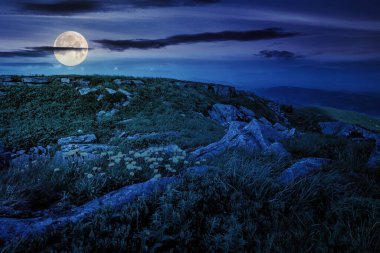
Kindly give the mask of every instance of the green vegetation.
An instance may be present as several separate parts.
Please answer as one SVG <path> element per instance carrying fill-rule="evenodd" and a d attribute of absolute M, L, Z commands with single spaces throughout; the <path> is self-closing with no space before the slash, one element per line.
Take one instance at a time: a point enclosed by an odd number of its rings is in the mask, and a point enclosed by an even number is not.
<path fill-rule="evenodd" d="M 285 166 L 286 162 L 277 161 L 259 154 L 228 153 L 217 158 L 215 164 L 220 168 L 211 171 L 201 178 L 189 176 L 179 183 L 174 185 L 163 194 L 157 194 L 149 199 L 141 199 L 133 204 L 126 205 L 121 212 L 116 213 L 111 210 L 105 210 L 89 220 L 49 233 L 42 237 L 36 237 L 25 240 L 18 240 L 7 246 L 6 250 L 20 252 L 126 252 L 241 252 L 245 251 L 252 252 L 379 252 L 380 248 L 379 238 L 380 234 L 379 218 L 380 214 L 380 182 L 367 175 L 355 176 L 332 168 L 284 188 L 278 185 L 275 179 L 277 172 Z"/>
<path fill-rule="evenodd" d="M 314 106 L 308 107 L 295 108 L 287 111 L 287 115 L 292 124 L 300 129 L 307 131 L 318 131 L 319 129 L 318 122 L 327 121 L 339 121 L 350 124 L 354 124 L 362 127 L 366 129 L 371 131 L 380 132 L 380 119 L 364 114 L 351 111 L 337 109 L 328 107 Z"/>
<path fill-rule="evenodd" d="M 380 171 L 371 174 L 364 168 L 374 145 L 373 141 L 360 141 L 334 136 L 326 136 L 319 133 L 318 121 L 338 120 L 378 131 L 379 120 L 364 115 L 327 108 L 315 107 L 297 108 L 282 106 L 292 125 L 306 132 L 283 142 L 285 148 L 292 154 L 292 158 L 283 159 L 261 153 L 244 152 L 237 150 L 224 153 L 212 159 L 195 162 L 188 159 L 188 153 L 197 147 L 209 144 L 222 138 L 226 129 L 208 118 L 208 111 L 217 102 L 250 108 L 260 117 L 265 117 L 272 122 L 276 122 L 276 114 L 267 106 L 268 101 L 251 94 L 240 92 L 230 98 L 222 97 L 201 86 L 185 87 L 175 85 L 177 80 L 157 78 L 142 78 L 143 84 L 113 84 L 115 77 L 99 76 L 70 76 L 91 81 L 90 88 L 97 88 L 86 95 L 80 95 L 76 84 L 63 85 L 55 81 L 48 85 L 29 87 L 21 86 L 1 87 L 0 91 L 6 92 L 0 104 L 0 138 L 8 148 L 24 149 L 40 145 L 56 145 L 58 138 L 79 134 L 94 133 L 99 143 L 116 146 L 115 150 L 88 152 L 75 149 L 64 153 L 67 157 L 61 165 L 38 159 L 23 167 L 0 171 L 0 206 L 10 206 L 14 209 L 9 216 L 20 218 L 41 216 L 41 210 L 51 208 L 57 212 L 69 209 L 127 185 L 145 181 L 153 177 L 174 176 L 188 167 L 203 164 L 211 165 L 212 169 L 201 177 L 188 175 L 164 191 L 127 205 L 120 211 L 105 209 L 88 219 L 45 234 L 22 239 L 18 238 L 1 247 L 0 252 L 380 252 Z M 287 186 L 281 186 L 277 180 L 279 174 L 300 158 L 319 157 L 333 159 L 321 171 Z M 136 134 L 169 132 L 174 131 L 179 134 L 160 139 L 142 138 L 131 140 L 124 137 Z M 100 110 L 109 111 L 116 108 L 120 111 L 115 116 L 100 120 L 95 116 Z M 130 99 L 121 93 L 108 94 L 106 88 L 117 90 L 121 88 L 132 94 Z M 172 153 L 165 152 L 162 146 L 175 143 L 178 147 Z M 99 156 L 90 162 L 84 162 L 87 156 Z M 128 100 L 128 106 L 115 105 Z M 99 95 L 104 95 L 103 99 L 98 100 Z"/>

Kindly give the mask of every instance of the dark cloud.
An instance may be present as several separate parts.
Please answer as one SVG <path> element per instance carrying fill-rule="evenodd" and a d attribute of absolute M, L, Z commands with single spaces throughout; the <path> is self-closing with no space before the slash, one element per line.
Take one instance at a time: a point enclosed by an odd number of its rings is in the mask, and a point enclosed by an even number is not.
<path fill-rule="evenodd" d="M 62 14 L 64 15 L 77 13 L 86 12 L 98 11 L 102 9 L 102 5 L 99 1 L 83 0 L 78 1 L 76 0 L 63 0 L 55 2 L 49 3 L 43 2 L 45 3 L 25 2 L 20 4 L 21 9 L 28 12 L 40 14 Z"/>
<path fill-rule="evenodd" d="M 29 62 L 31 63 L 23 62 L 13 62 L 9 63 L 0 63 L 0 66 L 9 67 L 26 67 L 30 66 L 37 67 L 53 67 L 54 65 L 54 64 L 46 62 Z"/>
<path fill-rule="evenodd" d="M 93 12 L 107 11 L 124 9 L 125 8 L 140 8 L 161 7 L 184 6 L 188 6 L 208 4 L 219 2 L 222 0 L 132 0 L 128 1 L 120 0 L 111 0 L 107 1 L 93 0 L 59 0 L 61 1 L 43 2 L 23 2 L 19 5 L 21 10 L 37 14 L 41 14 L 54 15 L 58 14 L 63 15 L 69 15 L 78 13 Z"/>
<path fill-rule="evenodd" d="M 85 48 L 80 48 L 60 47 L 55 47 L 43 46 L 41 47 L 26 47 L 25 49 L 10 51 L 6 51 L 0 52 L 0 57 L 6 58 L 19 57 L 44 57 L 49 55 L 53 53 L 55 51 L 53 50 L 66 51 L 78 50 L 82 50 Z"/>
<path fill-rule="evenodd" d="M 121 51 L 133 48 L 136 49 L 148 49 L 161 48 L 172 45 L 197 43 L 204 42 L 234 41 L 252 41 L 273 39 L 282 38 L 293 37 L 298 35 L 298 33 L 288 32 L 283 32 L 282 29 L 276 28 L 271 28 L 269 29 L 260 30 L 242 31 L 226 31 L 214 33 L 205 33 L 185 35 L 177 35 L 168 37 L 163 39 L 143 40 L 110 40 L 106 39 L 102 40 L 94 40 L 95 43 L 101 44 L 103 48 L 106 48 L 115 51 Z"/>
<path fill-rule="evenodd" d="M 259 52 L 260 53 L 255 55 L 258 56 L 265 58 L 284 59 L 290 60 L 302 58 L 305 56 L 295 54 L 295 53 L 289 51 L 281 50 L 283 51 L 277 50 L 263 50 Z"/>

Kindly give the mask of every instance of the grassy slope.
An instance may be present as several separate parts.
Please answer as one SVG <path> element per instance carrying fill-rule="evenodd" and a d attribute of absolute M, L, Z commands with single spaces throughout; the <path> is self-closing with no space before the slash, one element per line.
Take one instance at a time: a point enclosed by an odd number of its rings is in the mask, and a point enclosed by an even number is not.
<path fill-rule="evenodd" d="M 318 122 L 327 121 L 341 121 L 350 124 L 354 124 L 362 127 L 371 131 L 380 132 L 380 119 L 364 114 L 351 111 L 342 110 L 328 107 L 311 106 L 309 107 L 302 107 L 293 109 L 293 112 L 288 114 L 290 120 L 294 125 L 307 130 L 318 130 Z"/>
<path fill-rule="evenodd" d="M 42 251 L 90 252 L 101 251 L 182 251 L 186 249 L 194 252 L 227 251 L 288 252 L 376 252 L 380 251 L 379 237 L 380 201 L 379 177 L 367 173 L 364 168 L 373 144 L 365 142 L 357 143 L 343 138 L 312 133 L 307 133 L 301 137 L 286 141 L 285 146 L 292 154 L 295 160 L 281 160 L 261 154 L 226 153 L 206 163 L 220 167 L 201 179 L 188 178 L 163 194 L 129 205 L 120 213 L 105 210 L 89 220 L 68 227 L 61 231 L 53 231 L 45 236 L 21 241 L 17 240 L 6 246 L 5 251 L 37 252 Z M 1 104 L 2 126 L 2 136 L 6 138 L 8 145 L 19 146 L 54 143 L 57 138 L 76 133 L 78 129 L 95 133 L 102 142 L 109 142 L 119 146 L 121 154 L 107 154 L 99 164 L 74 165 L 55 173 L 50 165 L 34 163 L 31 168 L 1 172 L 0 179 L 0 197 L 11 201 L 30 204 L 29 208 L 45 208 L 54 203 L 63 208 L 82 203 L 124 185 L 147 179 L 155 175 L 143 158 L 134 156 L 128 153 L 135 149 L 158 144 L 149 140 L 130 142 L 117 138 L 111 138 L 113 132 L 118 130 L 130 133 L 175 130 L 182 132 L 181 138 L 162 140 L 162 144 L 175 142 L 184 148 L 191 148 L 217 140 L 223 135 L 224 129 L 202 115 L 216 102 L 243 105 L 273 121 L 273 113 L 266 105 L 266 101 L 256 97 L 255 103 L 242 95 L 229 99 L 221 98 L 201 88 L 176 87 L 172 79 L 145 79 L 145 86 L 127 86 L 123 88 L 136 93 L 129 106 L 121 110 L 120 114 L 111 121 L 97 123 L 93 114 L 100 109 L 110 110 L 114 98 L 110 97 L 101 102 L 95 100 L 97 94 L 104 93 L 104 87 L 116 88 L 108 77 L 93 76 L 92 86 L 102 85 L 96 95 L 81 96 L 70 86 L 58 87 L 55 83 L 40 89 L 20 88 L 22 92 L 14 92 L 6 101 L 8 106 Z M 278 185 L 274 178 L 297 159 L 310 156 L 331 158 L 335 160 L 320 173 L 285 188 Z M 290 116 L 292 124 L 313 131 L 317 121 L 330 120 L 334 117 L 319 109 L 296 109 Z M 124 163 L 114 165 L 121 155 L 131 157 L 143 170 L 134 170 L 135 175 L 131 176 Z M 178 164 L 159 154 L 164 160 L 161 164 L 170 164 L 172 169 L 181 170 L 185 165 L 182 159 Z M 163 175 L 173 175 L 177 173 L 159 166 L 159 173 Z M 132 119 L 127 125 L 119 125 L 119 120 Z M 51 134 L 44 138 L 44 130 L 51 128 Z M 101 168 L 99 172 L 92 172 L 94 166 Z M 94 176 L 89 179 L 85 173 L 89 173 Z M 30 134 L 25 136 L 25 127 Z M 181 150 L 177 157 L 184 155 Z M 78 122 L 71 125 L 66 122 Z"/>

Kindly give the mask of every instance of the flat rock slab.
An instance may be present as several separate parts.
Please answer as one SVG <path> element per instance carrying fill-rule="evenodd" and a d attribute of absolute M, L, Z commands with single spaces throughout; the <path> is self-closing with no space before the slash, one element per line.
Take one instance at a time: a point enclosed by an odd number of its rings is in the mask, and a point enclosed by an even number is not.
<path fill-rule="evenodd" d="M 278 179 L 280 183 L 284 185 L 288 185 L 303 177 L 304 177 L 314 172 L 318 171 L 325 165 L 331 161 L 330 159 L 320 158 L 303 158 L 295 163 L 290 167 L 282 172 Z"/>
<path fill-rule="evenodd" d="M 96 138 L 95 134 L 88 134 L 84 135 L 76 136 L 63 137 L 65 138 L 60 138 L 57 143 L 61 146 L 64 145 L 76 143 L 90 143 L 95 142 L 97 138 Z"/>
<path fill-rule="evenodd" d="M 186 171 L 179 176 L 175 177 L 154 178 L 142 183 L 127 186 L 115 191 L 109 193 L 99 198 L 89 202 L 81 206 L 76 207 L 63 213 L 43 217 L 22 219 L 14 218 L 0 218 L 0 238 L 4 241 L 8 241 L 18 237 L 22 237 L 24 238 L 28 236 L 42 234 L 49 231 L 51 229 L 56 229 L 61 228 L 70 223 L 76 223 L 106 208 L 111 208 L 115 210 L 118 210 L 128 203 L 131 203 L 142 197 L 147 197 L 158 191 L 163 191 L 169 185 L 180 180 L 181 176 L 188 174 L 196 175 L 201 175 L 207 172 L 208 168 L 207 166 L 199 166 L 187 169 Z"/>

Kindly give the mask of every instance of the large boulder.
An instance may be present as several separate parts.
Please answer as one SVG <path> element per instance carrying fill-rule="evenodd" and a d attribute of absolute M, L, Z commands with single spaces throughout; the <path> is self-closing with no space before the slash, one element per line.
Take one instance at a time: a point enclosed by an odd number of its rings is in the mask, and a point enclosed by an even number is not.
<path fill-rule="evenodd" d="M 299 179 L 319 170 L 330 161 L 329 159 L 321 158 L 303 158 L 295 163 L 290 167 L 282 172 L 279 177 L 278 179 L 280 183 L 284 185 L 288 185 L 294 182 Z"/>
<path fill-rule="evenodd" d="M 95 88 L 91 88 L 85 87 L 86 88 L 81 88 L 78 90 L 81 96 L 82 95 L 86 95 L 92 92 L 95 92 L 99 89 Z"/>
<path fill-rule="evenodd" d="M 220 104 L 215 104 L 209 112 L 209 114 L 210 118 L 222 125 L 228 125 L 233 121 L 244 121 L 246 122 L 251 120 L 254 118 L 255 114 L 254 112 L 242 106 L 238 108 L 232 105 Z"/>
<path fill-rule="evenodd" d="M 200 159 L 213 157 L 227 150 L 234 150 L 241 149 L 251 151 L 273 152 L 280 151 L 279 155 L 283 155 L 283 149 L 279 145 L 270 147 L 274 143 L 279 142 L 294 135 L 294 129 L 281 131 L 277 130 L 271 125 L 264 124 L 258 120 L 255 119 L 248 123 L 234 121 L 230 123 L 229 129 L 225 136 L 219 141 L 204 147 L 199 148 L 192 152 L 190 157 L 195 160 Z"/>
<path fill-rule="evenodd" d="M 66 84 L 70 84 L 71 81 L 70 78 L 62 78 L 61 77 L 60 82 Z"/>
<path fill-rule="evenodd" d="M 76 136 L 72 136 L 61 138 L 59 139 L 57 143 L 61 146 L 64 145 L 76 143 L 91 143 L 95 141 L 96 141 L 97 138 L 96 138 L 95 134 L 85 134 L 87 135 Z"/>

